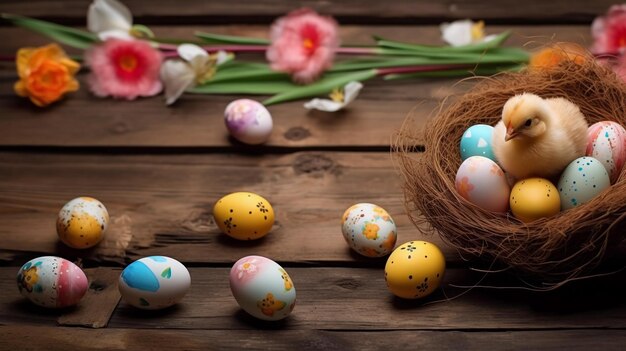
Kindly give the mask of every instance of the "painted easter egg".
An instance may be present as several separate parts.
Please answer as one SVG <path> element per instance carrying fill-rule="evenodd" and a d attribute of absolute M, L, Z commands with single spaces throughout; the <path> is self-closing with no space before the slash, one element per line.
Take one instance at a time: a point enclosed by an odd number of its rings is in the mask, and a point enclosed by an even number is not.
<path fill-rule="evenodd" d="M 626 130 L 618 123 L 610 121 L 604 121 L 596 123 L 589 127 L 587 135 L 587 142 L 586 155 L 597 159 L 606 169 L 612 183 L 616 182 L 620 175 L 626 160 Z"/>
<path fill-rule="evenodd" d="M 512 188 L 510 198 L 510 208 L 515 217 L 524 222 L 531 222 L 540 218 L 552 216 L 560 212 L 561 204 L 558 189 L 548 180 L 541 178 L 529 178 L 517 182 Z"/>
<path fill-rule="evenodd" d="M 494 212 L 507 212 L 509 203 L 510 188 L 503 171 L 495 162 L 488 158 L 480 156 L 472 156 L 465 160 L 461 165 L 456 174 L 455 187 L 459 194 L 464 198 L 478 206 L 486 210 Z"/>
<path fill-rule="evenodd" d="M 389 214 L 382 208 L 376 205 L 368 203 L 359 203 L 348 208 L 343 215 L 342 220 L 342 232 L 345 239 L 351 248 L 362 255 L 370 257 L 379 257 L 387 255 L 392 251 L 395 245 L 397 236 L 397 231 L 395 223 Z"/>
<path fill-rule="evenodd" d="M 20 293 L 34 303 L 40 306 L 52 308 L 61 308 L 77 304 L 85 294 L 88 288 L 88 280 L 85 274 L 77 265 L 63 258 L 51 256 L 42 256 L 29 261 L 21 267 L 17 275 L 17 283 Z"/>
<path fill-rule="evenodd" d="M 439 248 L 435 245 L 431 243 L 423 241 L 412 241 L 403 244 L 394 250 L 387 260 L 385 268 L 385 280 L 390 291 L 395 295 L 402 298 L 413 299 L 425 297 L 435 291 L 441 283 L 445 270 L 445 257 Z"/>
<path fill-rule="evenodd" d="M 172 258 L 164 256 L 148 256 L 135 261 L 126 267 L 122 272 L 119 279 L 119 288 L 122 298 L 131 305 L 139 308 L 153 310 L 166 308 L 175 304 L 181 300 L 189 290 L 191 284 L 191 280 L 189 272 L 185 266 L 178 261 Z"/>
<path fill-rule="evenodd" d="M 236 139 L 247 144 L 261 144 L 268 140 L 272 132 L 273 124 L 271 115 L 267 109 L 260 103 L 256 101 L 248 99 L 238 99 L 230 103 L 226 108 L 224 113 L 226 126 L 230 134 Z"/>
<path fill-rule="evenodd" d="M 601 162 L 594 158 L 590 157 L 580 157 L 569 164 L 561 175 L 557 186 L 559 191 L 562 210 L 570 209 L 590 201 L 600 193 L 610 186 L 610 179 L 608 173 Z"/>
<path fill-rule="evenodd" d="M 99 201 L 90 197 L 78 197 L 65 204 L 59 212 L 56 224 L 57 233 L 61 241 L 68 246 L 73 248 L 82 249 L 92 247 L 99 243 L 103 238 L 109 223 L 109 215 L 104 205 Z"/>
<path fill-rule="evenodd" d="M 230 272 L 230 286 L 232 294 L 241 308 L 254 317 L 264 320 L 274 321 L 282 319 L 288 316 L 294 308 L 296 300 L 296 289 L 289 275 L 282 267 L 272 260 L 261 256 L 247 256 L 237 261 L 233 266 Z"/>
<path fill-rule="evenodd" d="M 213 215 L 216 223 L 222 232 L 238 240 L 251 240 L 258 239 L 266 235 L 271 229 L 274 223 L 274 211 L 269 201 L 259 195 L 249 192 L 236 192 L 223 197 L 215 203 L 213 210 Z"/>
<path fill-rule="evenodd" d="M 492 149 L 492 137 L 494 129 L 492 126 L 482 124 L 478 124 L 470 127 L 464 132 L 461 138 L 460 145 L 461 159 L 464 160 L 472 156 L 481 156 L 497 161 Z"/>

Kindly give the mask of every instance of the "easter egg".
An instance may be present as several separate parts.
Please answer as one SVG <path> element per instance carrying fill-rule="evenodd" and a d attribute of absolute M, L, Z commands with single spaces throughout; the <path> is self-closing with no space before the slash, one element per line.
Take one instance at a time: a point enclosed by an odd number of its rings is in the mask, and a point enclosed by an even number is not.
<path fill-rule="evenodd" d="M 359 203 L 348 208 L 345 212 L 342 218 L 342 232 L 345 239 L 351 248 L 362 255 L 370 257 L 381 257 L 389 254 L 394 248 L 397 236 L 397 231 L 395 223 L 389 214 L 382 208 L 376 205 L 368 203 Z"/>
<path fill-rule="evenodd" d="M 590 201 L 601 192 L 610 186 L 610 179 L 608 174 L 602 163 L 596 159 L 591 157 L 580 157 L 569 164 L 561 175 L 557 186 L 559 191 L 562 210 L 570 209 Z"/>
<path fill-rule="evenodd" d="M 395 295 L 402 298 L 410 299 L 421 298 L 430 294 L 438 288 L 441 283 L 445 269 L 445 258 L 443 254 L 437 246 L 431 243 L 423 241 L 411 241 L 403 244 L 394 250 L 387 260 L 385 268 L 385 279 L 388 289 Z"/>
<path fill-rule="evenodd" d="M 589 127 L 587 135 L 587 142 L 586 155 L 597 159 L 605 167 L 610 178 L 611 183 L 615 183 L 622 171 L 626 158 L 626 130 L 618 123 L 610 121 L 603 121 L 596 123 Z"/>
<path fill-rule="evenodd" d="M 213 215 L 216 223 L 222 232 L 238 240 L 252 240 L 260 238 L 266 235 L 271 229 L 274 223 L 274 211 L 270 203 L 264 198 L 256 194 L 248 192 L 236 192 L 225 196 L 216 202 L 213 209 Z"/>
<path fill-rule="evenodd" d="M 248 256 L 240 259 L 233 266 L 230 272 L 230 286 L 232 294 L 241 308 L 254 317 L 264 320 L 274 321 L 282 319 L 288 316 L 294 308 L 296 300 L 296 289 L 289 275 L 282 267 L 272 260 L 261 256 Z"/>
<path fill-rule="evenodd" d="M 236 139 L 247 144 L 261 144 L 268 140 L 272 131 L 273 125 L 272 117 L 267 109 L 260 103 L 256 101 L 248 99 L 238 99 L 230 103 L 226 108 L 224 113 L 226 126 L 230 134 Z"/>
<path fill-rule="evenodd" d="M 20 293 L 34 303 L 40 306 L 52 308 L 61 308 L 71 306 L 77 304 L 85 294 L 88 288 L 88 280 L 85 274 L 77 265 L 63 258 L 51 256 L 42 256 L 29 261 L 21 267 L 17 275 L 17 283 Z"/>
<path fill-rule="evenodd" d="M 457 171 L 455 185 L 456 189 L 461 196 L 476 205 L 486 210 L 494 212 L 507 212 L 509 203 L 510 188 L 503 171 L 495 162 L 488 158 L 480 156 L 472 156 L 465 160 Z"/>
<path fill-rule="evenodd" d="M 73 248 L 82 249 L 92 247 L 99 243 L 103 238 L 109 223 L 109 215 L 104 205 L 99 201 L 90 197 L 78 197 L 65 204 L 60 211 L 57 218 L 56 227 L 59 238 L 64 244 Z"/>
<path fill-rule="evenodd" d="M 119 280 L 119 290 L 123 299 L 129 304 L 138 308 L 152 310 L 165 308 L 173 305 L 180 301 L 189 290 L 191 283 L 190 275 L 186 267 L 178 261 L 172 258 L 164 256 L 152 256 L 145 257 L 133 262 L 124 269 L 121 274 Z"/>
<path fill-rule="evenodd" d="M 492 149 L 492 137 L 494 129 L 492 126 L 481 124 L 470 126 L 462 135 L 460 143 L 461 159 L 464 160 L 472 156 L 481 156 L 497 161 Z"/>
<path fill-rule="evenodd" d="M 552 216 L 560 212 L 561 204 L 558 189 L 548 180 L 541 178 L 529 178 L 517 182 L 512 188 L 510 198 L 510 208 L 515 217 L 524 222 L 531 222 L 540 218 Z"/>

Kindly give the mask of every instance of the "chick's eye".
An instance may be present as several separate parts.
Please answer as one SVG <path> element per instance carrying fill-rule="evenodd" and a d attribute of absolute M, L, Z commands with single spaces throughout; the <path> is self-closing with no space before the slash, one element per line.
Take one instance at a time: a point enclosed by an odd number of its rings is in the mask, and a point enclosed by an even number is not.
<path fill-rule="evenodd" d="M 525 122 L 525 124 L 523 124 L 527 127 L 530 127 L 532 123 L 532 120 L 531 119 L 527 119 Z"/>

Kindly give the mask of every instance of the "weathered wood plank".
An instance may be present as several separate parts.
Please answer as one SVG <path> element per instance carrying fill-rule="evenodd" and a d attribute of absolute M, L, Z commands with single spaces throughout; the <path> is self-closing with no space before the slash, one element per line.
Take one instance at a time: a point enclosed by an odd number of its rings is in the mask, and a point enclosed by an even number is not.
<path fill-rule="evenodd" d="M 89 289 L 82 299 L 78 308 L 59 317 L 58 321 L 59 325 L 66 326 L 74 326 L 96 328 L 102 328 L 107 326 L 108 322 L 118 303 L 120 298 L 120 294 L 118 288 L 118 282 L 120 270 L 105 268 L 85 269 L 89 282 Z"/>
<path fill-rule="evenodd" d="M 37 145 L 42 146 L 174 146 L 197 147 L 228 147 L 232 145 L 222 121 L 224 108 L 236 96 L 209 96 L 185 95 L 174 107 L 166 108 L 160 96 L 131 102 L 95 98 L 89 93 L 82 75 L 82 89 L 59 103 L 46 109 L 35 108 L 25 99 L 14 96 L 13 85 L 15 80 L 14 65 L 5 63 L 0 71 L 0 130 L 4 131 L 0 139 L 0 145 L 9 146 Z M 441 99 L 451 94 L 464 92 L 470 84 L 455 86 L 456 79 L 438 80 L 416 80 L 385 82 L 378 80 L 367 82 L 361 96 L 345 111 L 334 114 L 305 111 L 301 101 L 273 106 L 269 108 L 274 118 L 274 132 L 267 145 L 275 147 L 362 147 L 383 147 L 389 145 L 393 132 L 398 130 L 409 112 L 416 116 L 416 128 L 421 127 Z M 414 27 L 387 26 L 375 27 L 346 26 L 341 31 L 345 42 L 358 44 L 371 43 L 371 35 L 378 34 L 392 39 L 413 41 L 417 36 L 421 42 L 432 44 L 439 42 L 439 30 L 436 26 Z M 513 27 L 515 34 L 511 39 L 511 45 L 520 46 L 528 42 L 544 43 L 551 40 L 575 41 L 587 45 L 589 41 L 589 28 L 585 26 L 559 27 L 544 26 L 540 27 Z M 156 34 L 177 37 L 189 37 L 196 30 L 261 37 L 266 35 L 267 27 L 214 26 L 210 27 L 155 27 Z M 0 37 L 6 38 L 0 45 L 0 53 L 14 53 L 20 46 L 45 44 L 48 40 L 20 28 L 0 28 Z M 494 26 L 489 31 L 498 32 L 510 27 Z"/>
<path fill-rule="evenodd" d="M 178 348 L 190 351 L 195 350 L 228 349 L 269 350 L 297 349 L 302 351 L 335 350 L 339 351 L 350 350 L 412 349 L 419 345 L 420 349 L 483 350 L 499 345 L 509 350 L 527 350 L 531 349 L 554 350 L 585 350 L 594 349 L 600 346 L 605 350 L 614 350 L 621 349 L 626 341 L 626 332 L 622 330 L 601 330 L 525 331 L 499 332 L 425 331 L 372 331 L 286 330 L 248 330 L 244 331 L 198 330 L 178 330 L 162 329 L 156 330 L 134 329 L 105 329 L 93 330 L 73 328 L 60 328 L 33 326 L 0 326 L 0 333 L 6 337 L 0 340 L 0 348 L 10 350 L 23 350 L 26 346 L 27 350 L 65 351 L 70 349 L 93 350 L 136 350 L 141 351 L 161 348 L 165 345 L 174 345 Z"/>
<path fill-rule="evenodd" d="M 149 0 L 126 0 L 125 2 L 140 23 L 187 23 L 191 21 L 199 23 L 213 22 L 228 23 L 268 23 L 276 17 L 301 6 L 311 7 L 320 12 L 337 16 L 344 22 L 369 23 L 367 22 L 390 23 L 401 21 L 407 23 L 434 22 L 442 19 L 479 18 L 503 22 L 560 23 L 590 23 L 595 16 L 604 12 L 615 2 L 608 0 L 584 1 L 574 1 L 560 0 L 550 1 L 532 0 L 522 4 L 513 0 L 491 1 L 467 0 L 436 2 L 425 0 L 414 1 L 400 0 L 364 3 L 358 0 L 336 1 L 323 1 L 317 0 L 301 1 L 296 4 L 287 0 L 208 2 L 200 0 L 187 0 L 183 6 L 173 1 L 159 3 L 159 7 Z M 38 0 L 29 2 L 15 1 L 3 1 L 1 11 L 46 18 L 57 18 L 67 21 L 83 21 L 90 0 L 75 0 L 53 1 Z"/>
<path fill-rule="evenodd" d="M 381 264 L 385 261 L 363 259 L 351 253 L 341 235 L 340 218 L 346 208 L 357 202 L 373 202 L 387 209 L 397 223 L 399 234 L 398 244 L 411 240 L 424 239 L 437 243 L 445 252 L 451 262 L 458 260 L 455 250 L 445 248 L 438 237 L 425 237 L 411 224 L 405 213 L 400 178 L 396 173 L 389 153 L 304 152 L 286 155 L 241 155 L 219 154 L 195 155 L 69 155 L 14 153 L 0 153 L 0 230 L 2 258 L 6 260 L 19 260 L 37 254 L 54 253 L 91 260 L 123 262 L 146 255 L 161 254 L 178 258 L 186 262 L 213 263 L 231 263 L 239 257 L 250 254 L 266 255 L 280 261 L 309 263 L 322 262 L 355 262 L 359 264 Z M 267 198 L 274 205 L 277 221 L 274 230 L 263 239 L 251 242 L 236 241 L 219 232 L 211 214 L 214 203 L 228 193 L 243 190 L 255 192 Z M 85 251 L 69 249 L 58 241 L 54 225 L 58 211 L 66 201 L 81 195 L 95 196 L 107 206 L 113 222 L 103 242 L 93 249 Z"/>
<path fill-rule="evenodd" d="M 142 311 L 121 301 L 109 322 L 109 328 L 134 328 L 236 330 L 248 329 L 319 330 L 449 330 L 475 331 L 566 329 L 626 329 L 626 304 L 623 299 L 626 287 L 621 283 L 626 276 L 622 273 L 611 277 L 573 283 L 552 293 L 536 293 L 523 291 L 475 289 L 455 299 L 444 301 L 446 297 L 453 298 L 464 291 L 453 288 L 449 284 L 472 285 L 483 276 L 464 269 L 447 269 L 442 289 L 423 301 L 397 299 L 387 290 L 382 268 L 347 268 L 343 267 L 321 268 L 308 267 L 302 268 L 285 266 L 293 281 L 298 293 L 298 301 L 293 313 L 287 319 L 277 323 L 270 323 L 254 319 L 240 309 L 230 292 L 228 277 L 230 268 L 189 268 L 193 285 L 183 300 L 172 308 L 160 311 Z M 17 267 L 2 267 L 0 271 L 0 307 L 0 325 L 23 324 L 55 325 L 55 312 L 39 308 L 22 299 L 15 286 L 14 277 Z M 490 283 L 507 283 L 501 276 L 486 280 Z M 88 303 L 98 303 L 96 299 Z"/>

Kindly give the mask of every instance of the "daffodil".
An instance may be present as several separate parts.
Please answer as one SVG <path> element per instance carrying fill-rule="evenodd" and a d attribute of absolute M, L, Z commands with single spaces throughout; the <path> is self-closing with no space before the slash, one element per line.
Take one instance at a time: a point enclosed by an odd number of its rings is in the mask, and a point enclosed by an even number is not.
<path fill-rule="evenodd" d="M 196 85 L 205 83 L 210 80 L 217 71 L 217 67 L 228 60 L 232 59 L 233 55 L 222 51 L 212 54 L 208 54 L 205 50 L 198 46 L 193 44 L 182 44 L 177 48 L 177 52 L 181 59 L 166 60 L 161 67 L 161 78 L 165 87 L 165 96 L 167 105 L 171 105 L 181 96 L 183 92 L 196 86 Z"/>
<path fill-rule="evenodd" d="M 489 41 L 496 37 L 496 35 L 485 36 L 484 29 L 484 21 L 475 22 L 467 19 L 465 20 L 460 20 L 449 23 L 444 23 L 439 26 L 442 34 L 442 39 L 452 46 L 462 46 L 476 43 Z"/>
<path fill-rule="evenodd" d="M 153 37 L 152 32 L 146 27 L 142 25 L 133 25 L 133 19 L 130 10 L 123 4 L 116 0 L 94 0 L 89 7 L 87 17 L 87 26 L 88 30 L 98 35 L 98 38 L 103 41 L 110 38 L 125 39 Z"/>
<path fill-rule="evenodd" d="M 341 89 L 335 89 L 329 94 L 330 99 L 322 99 L 316 98 L 304 104 L 305 109 L 315 109 L 328 112 L 334 112 L 342 109 L 355 100 L 363 86 L 360 82 L 352 81 L 347 84 Z"/>

